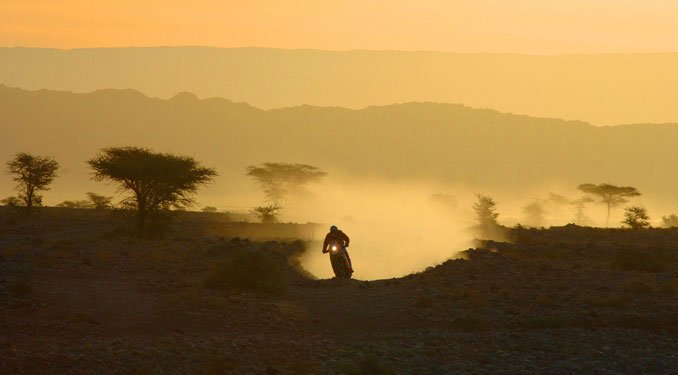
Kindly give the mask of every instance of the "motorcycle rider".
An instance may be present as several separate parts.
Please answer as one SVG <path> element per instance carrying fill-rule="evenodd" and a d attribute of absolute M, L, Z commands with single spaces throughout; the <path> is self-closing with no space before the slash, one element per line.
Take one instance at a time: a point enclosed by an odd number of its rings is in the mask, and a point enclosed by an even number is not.
<path fill-rule="evenodd" d="M 352 263 L 349 255 L 346 249 L 349 245 L 350 241 L 349 237 L 335 225 L 330 226 L 330 232 L 326 236 L 323 245 L 322 253 L 328 253 L 328 246 L 333 242 L 337 242 L 342 246 L 342 250 L 348 261 L 349 268 L 351 273 L 353 273 Z"/>

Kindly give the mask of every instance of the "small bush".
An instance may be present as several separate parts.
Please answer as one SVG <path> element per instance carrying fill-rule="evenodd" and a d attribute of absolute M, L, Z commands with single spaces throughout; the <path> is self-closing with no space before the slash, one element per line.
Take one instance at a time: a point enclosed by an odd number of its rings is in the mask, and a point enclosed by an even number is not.
<path fill-rule="evenodd" d="M 243 250 L 234 250 L 232 256 L 228 259 L 215 265 L 210 273 L 204 282 L 205 288 L 216 289 L 243 288 L 275 294 L 283 293 L 285 286 L 284 270 L 281 263 L 273 254 L 261 251 Z"/>

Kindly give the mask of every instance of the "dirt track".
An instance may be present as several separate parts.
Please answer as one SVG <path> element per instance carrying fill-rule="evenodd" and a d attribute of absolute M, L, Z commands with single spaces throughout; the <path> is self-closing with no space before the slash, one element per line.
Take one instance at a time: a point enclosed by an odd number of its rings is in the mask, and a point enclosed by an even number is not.
<path fill-rule="evenodd" d="M 308 279 L 289 266 L 286 292 L 278 296 L 239 290 L 216 291 L 203 288 L 203 281 L 213 264 L 240 247 L 275 253 L 284 264 L 304 250 L 304 242 L 258 242 L 232 239 L 222 223 L 205 225 L 204 216 L 183 217 L 180 231 L 160 240 L 140 241 L 111 235 L 110 216 L 92 211 L 48 210 L 30 219 L 17 218 L 4 209 L 0 218 L 0 373 L 362 373 L 375 368 L 402 373 L 641 373 L 669 373 L 678 368 L 676 251 L 678 232 L 655 230 L 628 238 L 628 232 L 570 228 L 516 233 L 516 244 L 482 242 L 479 249 L 466 252 L 467 259 L 451 261 L 422 273 L 398 279 L 367 282 Z M 618 266 L 619 251 L 635 251 L 650 247 L 665 255 L 658 270 L 629 270 Z M 258 237 L 256 224 L 246 227 L 252 238 Z M 285 237 L 285 230 L 299 234 L 299 228 L 289 227 L 275 236 Z"/>

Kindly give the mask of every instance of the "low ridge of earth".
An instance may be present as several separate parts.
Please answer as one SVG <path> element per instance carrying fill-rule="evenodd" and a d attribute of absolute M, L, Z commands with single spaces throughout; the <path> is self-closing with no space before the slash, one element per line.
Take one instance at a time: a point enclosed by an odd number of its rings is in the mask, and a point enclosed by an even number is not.
<path fill-rule="evenodd" d="M 406 277 L 374 281 L 315 280 L 300 267 L 298 257 L 308 247 L 317 250 L 318 245 L 307 242 L 314 230 L 311 225 L 230 223 L 223 214 L 181 213 L 172 221 L 174 229 L 158 239 L 140 240 L 118 234 L 120 218 L 113 212 L 77 209 L 42 209 L 28 217 L 11 208 L 0 208 L 0 374 L 216 374 L 220 373 L 273 374 L 505 373 L 600 374 L 675 373 L 678 368 L 678 229 L 629 230 L 580 228 L 573 225 L 543 230 L 511 229 L 509 242 L 479 241 L 475 249 L 465 250 L 459 258 Z M 265 253 L 283 269 L 281 290 L 274 293 L 244 288 L 208 289 L 206 280 L 215 266 L 242 252 Z"/>

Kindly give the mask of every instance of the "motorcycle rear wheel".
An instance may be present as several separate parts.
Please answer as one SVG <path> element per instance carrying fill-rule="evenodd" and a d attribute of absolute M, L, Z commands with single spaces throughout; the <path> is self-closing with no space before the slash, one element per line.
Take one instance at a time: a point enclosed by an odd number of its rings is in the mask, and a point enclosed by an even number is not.
<path fill-rule="evenodd" d="M 336 254 L 337 255 L 331 254 L 330 258 L 333 270 L 336 278 L 347 279 L 351 279 L 351 273 L 349 268 L 347 262 L 346 258 L 340 253 Z"/>

